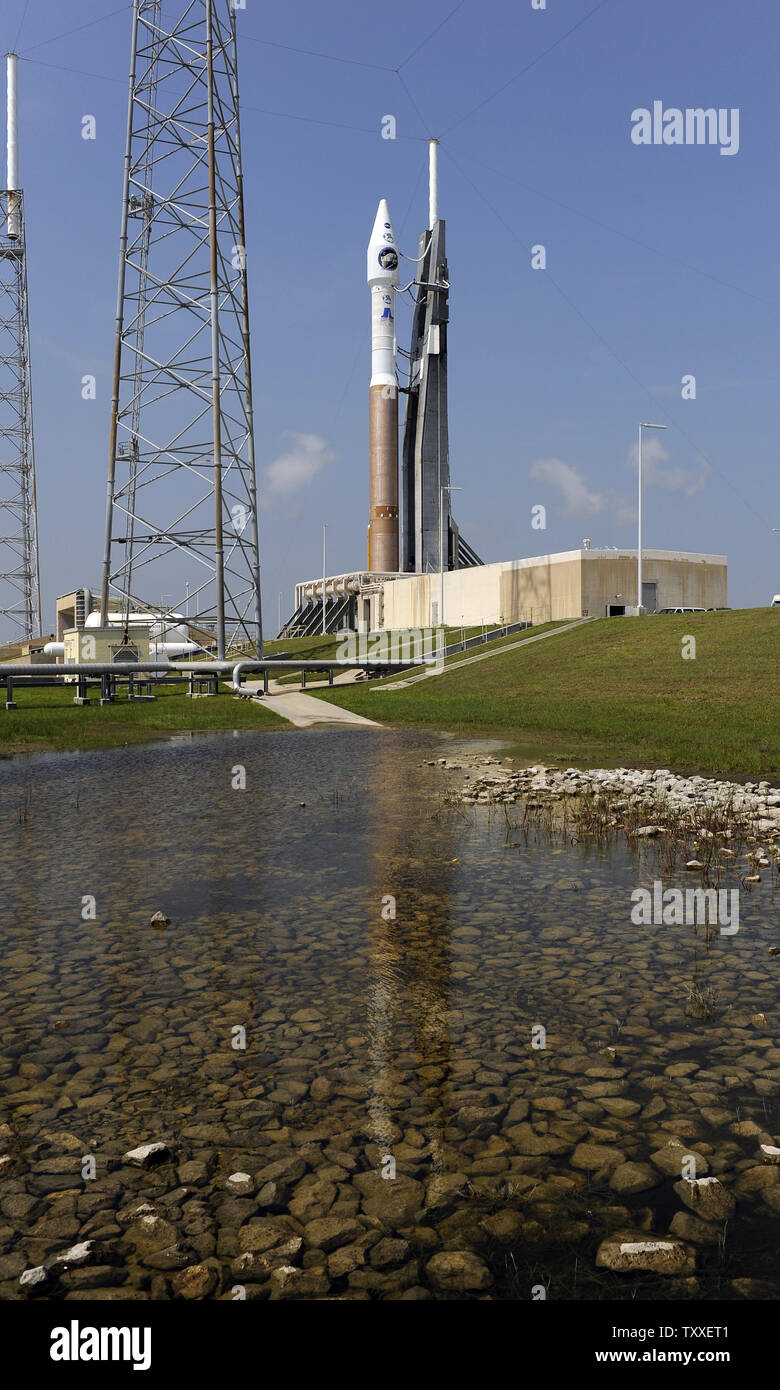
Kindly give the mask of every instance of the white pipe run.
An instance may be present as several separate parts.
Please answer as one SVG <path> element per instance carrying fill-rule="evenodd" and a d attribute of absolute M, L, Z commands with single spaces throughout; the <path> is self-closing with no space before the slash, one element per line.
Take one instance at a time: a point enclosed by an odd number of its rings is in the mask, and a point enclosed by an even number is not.
<path fill-rule="evenodd" d="M 189 633 L 186 619 L 179 613 L 162 614 L 154 613 L 133 612 L 128 615 L 127 624 L 129 633 L 136 627 L 148 627 L 152 644 L 168 638 L 173 639 L 173 644 L 184 643 L 182 650 L 199 650 L 198 646 L 189 642 Z M 124 629 L 125 624 L 125 615 L 112 612 L 106 625 L 110 628 Z M 101 627 L 101 616 L 99 611 L 95 610 L 88 615 L 85 621 L 85 627 Z"/>
<path fill-rule="evenodd" d="M 7 176 L 6 187 L 12 195 L 19 188 L 18 159 L 18 128 L 17 55 L 9 52 L 6 56 L 7 80 Z M 8 238 L 19 238 L 19 223 L 18 200 L 10 196 L 8 202 Z"/>
<path fill-rule="evenodd" d="M 196 643 L 190 642 L 154 642 L 150 643 L 150 658 L 154 657 L 169 658 L 192 654 L 200 649 Z M 64 656 L 64 642 L 48 642 L 43 649 L 44 654 L 50 656 Z"/>

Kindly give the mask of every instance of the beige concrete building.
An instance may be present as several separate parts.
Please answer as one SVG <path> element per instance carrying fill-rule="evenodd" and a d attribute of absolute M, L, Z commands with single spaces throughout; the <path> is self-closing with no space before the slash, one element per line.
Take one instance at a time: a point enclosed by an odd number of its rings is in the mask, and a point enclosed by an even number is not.
<path fill-rule="evenodd" d="M 441 624 L 471 626 L 483 623 L 511 623 L 526 619 L 536 623 L 552 619 L 615 616 L 637 611 L 637 554 L 636 550 L 583 549 L 447 572 L 444 576 L 443 614 L 440 574 L 408 575 L 384 582 L 381 595 L 372 597 L 371 627 L 398 628 L 436 627 Z M 647 613 L 670 607 L 718 608 L 727 606 L 727 560 L 726 556 L 657 550 L 643 550 L 643 607 Z"/>
<path fill-rule="evenodd" d="M 53 659 L 44 652 L 44 646 L 53 639 L 51 635 L 43 635 L 33 639 L 22 639 L 4 644 L 0 648 L 0 664 L 47 664 Z"/>

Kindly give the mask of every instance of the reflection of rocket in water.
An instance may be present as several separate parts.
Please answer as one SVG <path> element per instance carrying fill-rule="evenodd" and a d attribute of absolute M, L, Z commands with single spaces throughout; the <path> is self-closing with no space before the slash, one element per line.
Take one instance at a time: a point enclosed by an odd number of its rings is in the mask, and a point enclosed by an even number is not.
<path fill-rule="evenodd" d="M 373 802 L 376 813 L 374 889 L 369 898 L 371 983 L 367 1013 L 368 1049 L 371 1070 L 368 1103 L 373 1141 L 391 1155 L 397 1126 L 420 1128 L 431 1143 L 434 1166 L 440 1167 L 440 1151 L 451 1110 L 449 1095 L 450 1037 L 445 1015 L 450 1006 L 450 883 L 456 836 L 455 822 L 430 822 L 430 804 L 409 795 L 408 771 L 388 741 L 386 749 L 377 746 Z M 381 902 L 390 895 L 395 899 L 395 919 L 391 915 L 393 903 Z M 400 1053 L 404 1055 L 404 1070 L 395 1063 Z"/>

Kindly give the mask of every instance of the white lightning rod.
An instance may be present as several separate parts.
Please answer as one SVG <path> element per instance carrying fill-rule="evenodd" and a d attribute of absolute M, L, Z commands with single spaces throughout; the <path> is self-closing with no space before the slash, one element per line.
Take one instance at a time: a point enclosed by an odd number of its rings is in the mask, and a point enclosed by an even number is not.
<path fill-rule="evenodd" d="M 19 190 L 18 164 L 18 140 L 17 55 L 9 52 L 6 56 L 7 78 L 7 177 L 6 188 L 12 194 Z M 19 218 L 16 198 L 10 196 L 8 204 L 8 238 L 19 238 Z"/>
<path fill-rule="evenodd" d="M 432 230 L 439 216 L 438 209 L 438 153 L 439 143 L 437 139 L 430 139 L 429 144 L 429 229 Z"/>

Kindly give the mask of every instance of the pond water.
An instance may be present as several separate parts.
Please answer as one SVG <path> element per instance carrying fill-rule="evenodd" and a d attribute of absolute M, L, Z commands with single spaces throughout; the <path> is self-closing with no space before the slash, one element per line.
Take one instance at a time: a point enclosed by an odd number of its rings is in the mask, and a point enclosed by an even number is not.
<path fill-rule="evenodd" d="M 778 1047 L 773 1034 L 779 962 L 767 952 L 778 896 L 771 877 L 741 894 L 739 933 L 705 939 L 703 928 L 631 925 L 631 891 L 657 878 L 652 851 L 557 842 L 539 831 L 526 837 L 485 807 L 457 810 L 441 802 L 445 774 L 426 763 L 457 746 L 429 735 L 359 729 L 194 738 L 117 751 L 17 759 L 0 767 L 0 1096 L 0 1297 L 20 1298 L 20 1273 L 43 1264 L 42 1294 L 52 1298 L 650 1298 L 775 1298 L 780 1170 L 759 1148 L 777 1144 Z M 618 1272 L 596 1259 L 605 1242 L 666 1240 L 683 1244 L 677 1272 Z M 727 1219 L 701 1220 L 678 1195 L 683 1158 L 688 1176 L 716 1175 L 737 1204 Z M 169 1147 L 161 1162 L 146 1169 L 124 1161 L 126 1151 L 158 1141 Z M 713 1003 L 706 1019 L 685 1012 L 693 981 Z M 83 1240 L 94 1245 L 62 1266 L 56 1257 Z M 149 925 L 158 910 L 171 920 L 164 930 Z"/>

